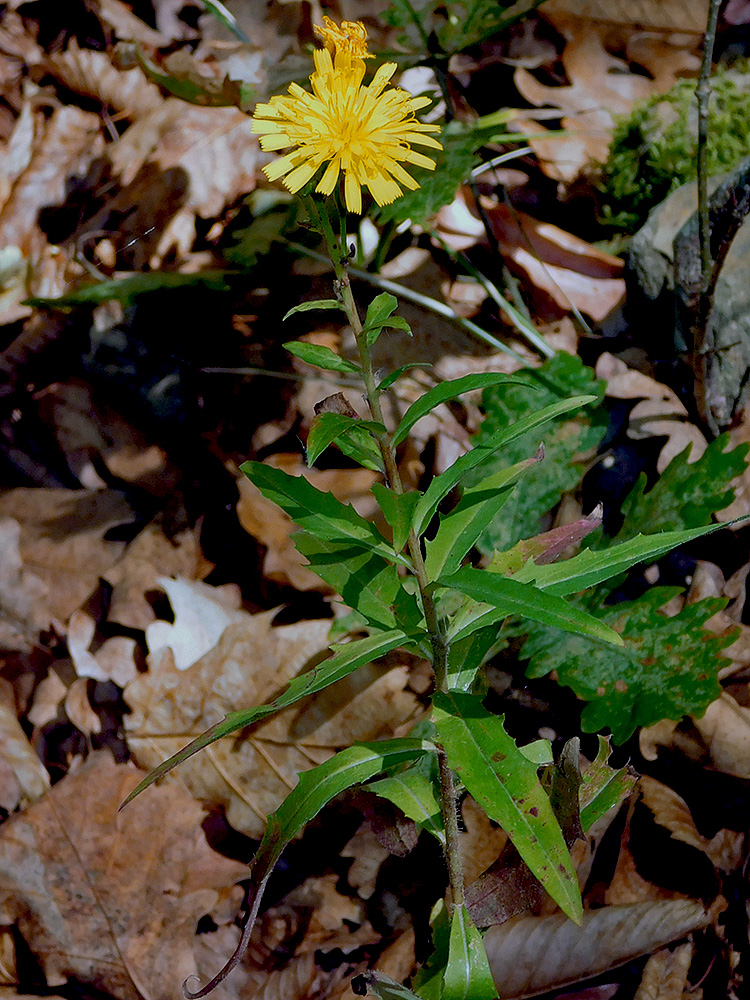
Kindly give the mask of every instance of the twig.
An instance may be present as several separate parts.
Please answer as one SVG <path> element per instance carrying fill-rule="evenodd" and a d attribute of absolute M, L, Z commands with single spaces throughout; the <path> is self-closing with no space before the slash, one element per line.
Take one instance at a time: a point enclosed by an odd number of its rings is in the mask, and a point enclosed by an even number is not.
<path fill-rule="evenodd" d="M 704 41 L 702 62 L 696 92 L 698 112 L 697 161 L 697 177 L 702 293 L 707 294 L 711 277 L 712 259 L 710 244 L 710 228 L 708 194 L 707 146 L 709 122 L 710 78 L 713 61 L 713 52 L 719 11 L 722 0 L 710 0 L 708 21 Z"/>

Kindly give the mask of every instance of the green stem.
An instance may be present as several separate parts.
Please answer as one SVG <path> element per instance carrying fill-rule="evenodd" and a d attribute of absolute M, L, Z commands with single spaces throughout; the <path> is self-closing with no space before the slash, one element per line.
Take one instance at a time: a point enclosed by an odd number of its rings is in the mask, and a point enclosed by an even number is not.
<path fill-rule="evenodd" d="M 311 212 L 320 223 L 321 229 L 328 245 L 336 276 L 335 291 L 344 308 L 355 336 L 360 357 L 365 393 L 373 420 L 385 426 L 383 414 L 369 347 L 352 291 L 344 249 L 336 244 L 331 224 L 325 213 L 312 203 Z M 448 691 L 448 661 L 449 647 L 444 628 L 437 611 L 418 536 L 411 529 L 407 543 L 419 589 L 432 651 L 436 690 Z M 441 806 L 446 836 L 446 856 L 454 906 L 464 903 L 464 880 L 458 840 L 457 797 L 454 777 L 448 765 L 445 754 L 440 752 L 439 759 Z M 382 431 L 377 437 L 383 460 L 387 484 L 397 495 L 404 492 L 390 435 Z"/>

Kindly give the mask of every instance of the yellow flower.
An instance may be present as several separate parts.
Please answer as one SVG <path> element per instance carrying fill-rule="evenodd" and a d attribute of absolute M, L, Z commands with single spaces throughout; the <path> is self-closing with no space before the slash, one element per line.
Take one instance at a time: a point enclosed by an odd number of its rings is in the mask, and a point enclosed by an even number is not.
<path fill-rule="evenodd" d="M 363 86 L 367 53 L 365 26 L 358 22 L 343 22 L 339 28 L 326 16 L 324 27 L 315 29 L 327 47 L 314 53 L 315 70 L 310 78 L 312 95 L 293 82 L 286 96 L 277 96 L 256 108 L 253 125 L 263 150 L 272 151 L 295 147 L 263 169 L 270 181 L 281 179 L 291 193 L 300 190 L 324 164 L 328 164 L 315 190 L 329 196 L 343 173 L 346 209 L 357 214 L 362 212 L 361 188 L 366 186 L 379 206 L 389 204 L 403 193 L 402 188 L 413 190 L 420 186 L 406 171 L 402 162 L 434 170 L 434 160 L 412 149 L 412 144 L 441 149 L 439 141 L 424 133 L 439 131 L 438 126 L 418 122 L 414 112 L 430 103 L 428 97 L 414 98 L 404 90 L 387 85 L 398 67 L 393 63 L 380 65 L 369 85 Z"/>

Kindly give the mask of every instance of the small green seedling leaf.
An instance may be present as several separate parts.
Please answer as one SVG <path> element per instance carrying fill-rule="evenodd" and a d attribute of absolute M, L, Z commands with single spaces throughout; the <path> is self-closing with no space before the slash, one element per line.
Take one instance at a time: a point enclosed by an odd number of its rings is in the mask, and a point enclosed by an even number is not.
<path fill-rule="evenodd" d="M 312 311 L 337 310 L 346 312 L 343 304 L 336 299 L 322 299 L 303 302 L 294 307 L 287 312 L 281 320 L 285 321 L 294 314 Z M 285 344 L 288 350 L 290 344 Z"/>
<path fill-rule="evenodd" d="M 483 940 L 466 907 L 466 905 L 454 906 L 451 921 L 448 960 L 444 974 L 443 983 L 442 1000 L 495 1000 L 497 992 L 490 969 Z"/>
<path fill-rule="evenodd" d="M 527 759 L 504 729 L 502 718 L 486 712 L 479 697 L 461 692 L 452 691 L 447 693 L 438 692 L 434 697 L 433 712 L 439 739 L 447 754 L 449 762 L 470 793 L 485 810 L 488 816 L 505 830 L 528 867 L 568 916 L 579 923 L 582 915 L 580 891 L 569 853 L 549 800 L 539 780 L 536 765 Z"/>
<path fill-rule="evenodd" d="M 488 606 L 483 614 L 478 614 L 469 624 L 458 615 L 450 631 L 456 630 L 450 637 L 455 640 L 467 635 L 476 628 L 501 620 L 509 615 L 517 615 L 545 624 L 570 632 L 599 639 L 621 646 L 624 642 L 619 634 L 599 619 L 566 602 L 561 598 L 527 584 L 520 583 L 514 578 L 509 579 L 465 566 L 454 574 L 439 581 L 440 585 L 450 587 Z"/>
<path fill-rule="evenodd" d="M 440 383 L 429 390 L 407 409 L 393 436 L 393 446 L 395 447 L 406 438 L 409 432 L 416 422 L 431 411 L 437 406 L 466 392 L 504 383 L 517 383 L 526 384 L 526 380 L 500 373 L 477 373 Z"/>
<path fill-rule="evenodd" d="M 454 464 L 443 473 L 433 479 L 415 509 L 413 526 L 416 533 L 420 534 L 434 515 L 442 499 L 463 480 L 467 473 L 492 458 L 500 448 L 531 430 L 547 422 L 560 414 L 575 410 L 595 400 L 594 396 L 579 396 L 563 400 L 533 413 L 494 435 L 487 438 L 483 447 L 478 447 L 458 458 Z"/>
<path fill-rule="evenodd" d="M 263 720 L 302 699 L 317 693 L 348 676 L 356 670 L 399 646 L 409 642 L 409 636 L 399 628 L 350 642 L 332 646 L 333 655 L 309 672 L 294 678 L 280 696 L 267 704 L 230 714 L 149 773 L 122 803 L 121 808 L 161 777 L 205 747 L 228 735 Z"/>
<path fill-rule="evenodd" d="M 414 509 L 421 495 L 417 490 L 398 494 L 381 484 L 375 482 L 372 489 L 382 513 L 393 532 L 393 547 L 396 552 L 401 552 L 408 538 Z"/>
<path fill-rule="evenodd" d="M 599 747 L 596 759 L 590 764 L 582 774 L 582 780 L 579 791 L 580 815 L 582 829 L 585 833 L 602 817 L 629 796 L 638 781 L 637 774 L 627 766 L 616 770 L 609 766 L 610 746 L 609 741 L 601 735 L 598 737 Z"/>
<path fill-rule="evenodd" d="M 367 344 L 370 348 L 377 340 L 383 328 L 399 329 L 411 335 L 411 329 L 405 319 L 392 316 L 398 304 L 396 297 L 386 292 L 382 292 L 369 304 L 364 326 Z"/>
<path fill-rule="evenodd" d="M 292 341 L 284 344 L 285 349 L 301 360 L 307 363 L 323 369 L 348 374 L 352 373 L 357 374 L 361 373 L 359 366 L 341 357 L 328 348 L 321 345 L 310 344 L 299 341 Z"/>

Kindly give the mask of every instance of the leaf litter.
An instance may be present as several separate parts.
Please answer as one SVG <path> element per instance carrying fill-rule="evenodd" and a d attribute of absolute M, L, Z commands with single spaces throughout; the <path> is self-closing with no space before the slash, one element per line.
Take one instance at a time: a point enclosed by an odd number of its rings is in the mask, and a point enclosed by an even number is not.
<path fill-rule="evenodd" d="M 317 401 L 340 388 L 280 360 L 276 333 L 269 335 L 267 303 L 311 294 L 322 278 L 312 267 L 280 257 L 259 268 L 223 313 L 212 305 L 152 370 L 149 356 L 174 320 L 168 303 L 147 336 L 139 325 L 146 305 L 101 306 L 90 322 L 62 315 L 44 322 L 24 300 L 74 294 L 95 281 L 164 269 L 186 278 L 204 268 L 227 268 L 221 243 L 247 218 L 247 194 L 270 195 L 258 170 L 263 162 L 243 110 L 211 104 L 224 95 L 278 90 L 277 77 L 304 73 L 310 19 L 301 5 L 230 4 L 252 42 L 244 47 L 206 14 L 185 21 L 183 5 L 155 1 L 153 26 L 120 0 L 99 0 L 84 31 L 73 18 L 53 45 L 35 14 L 12 2 L 1 15 L 0 72 L 10 100 L 0 113 L 1 320 L 5 328 L 0 430 L 8 447 L 7 484 L 0 496 L 0 809 L 0 909 L 38 965 L 47 990 L 92 988 L 117 997 L 171 997 L 188 974 L 205 981 L 235 947 L 245 866 L 208 846 L 249 861 L 266 819 L 302 773 L 352 741 L 405 735 L 423 714 L 424 673 L 416 656 L 395 652 L 318 695 L 194 757 L 118 816 L 115 810 L 142 773 L 112 758 L 152 768 L 230 712 L 271 700 L 290 679 L 320 663 L 338 607 L 293 545 L 291 523 L 235 473 L 248 454 L 301 475 L 371 517 L 374 476 L 327 455 L 328 466 L 308 470 L 300 453 Z M 736 563 L 718 552 L 714 584 L 691 587 L 686 604 L 725 598 L 741 603 L 696 619 L 721 669 L 723 690 L 704 711 L 640 731 L 642 786 L 617 820 L 617 805 L 573 851 L 587 906 L 580 932 L 507 863 L 523 908 L 486 932 L 499 995 L 521 997 L 605 973 L 609 991 L 619 963 L 649 954 L 638 996 L 692 987 L 702 927 L 710 922 L 730 962 L 738 956 L 725 941 L 720 886 L 743 866 L 744 836 L 724 810 L 709 823 L 688 777 L 746 779 L 750 771 L 746 641 Z M 606 323 L 624 294 L 621 260 L 592 245 L 596 227 L 577 225 L 563 204 L 538 195 L 550 177 L 564 198 L 606 152 L 615 117 L 697 68 L 703 4 L 625 3 L 549 0 L 512 41 L 523 54 L 514 64 L 509 43 L 459 55 L 469 82 L 510 64 L 519 103 L 553 108 L 569 135 L 552 138 L 533 113 L 516 120 L 534 150 L 502 175 L 512 199 L 498 197 L 496 172 L 478 173 L 479 191 L 463 188 L 435 219 L 434 234 L 477 259 L 498 249 L 548 343 L 576 353 L 583 320 Z M 424 953 L 426 915 L 441 891 L 424 836 L 401 863 L 378 822 L 356 797 L 331 806 L 332 835 L 315 826 L 289 851 L 289 876 L 258 926 L 246 961 L 220 992 L 258 997 L 351 997 L 350 978 L 373 963 L 399 983 L 409 979 Z M 716 479 L 715 496 L 736 495 L 722 519 L 746 513 L 747 469 L 708 442 L 673 385 L 632 348 L 591 356 L 611 405 L 627 408 L 620 445 L 652 450 L 649 486 L 692 446 L 670 474 L 701 505 L 697 476 Z M 396 385 L 393 413 L 402 412 L 433 380 L 474 371 L 515 371 L 520 362 L 473 342 L 448 321 L 411 306 L 416 344 L 389 333 L 381 340 L 382 363 L 436 362 Z M 500 318 L 481 282 L 457 280 L 435 242 L 417 236 L 381 272 L 502 333 L 533 367 L 541 362 Z M 477 398 L 423 420 L 402 459 L 405 480 L 444 470 L 468 446 L 481 421 Z M 499 665 L 489 677 L 490 695 L 532 735 L 569 733 L 570 722 L 539 680 L 519 681 Z M 470 880 L 479 883 L 504 851 L 505 833 L 475 817 L 466 799 L 462 840 Z M 700 855 L 715 879 L 712 899 L 686 873 L 678 885 L 662 885 L 654 866 L 663 836 Z M 126 393 L 106 372 L 134 369 L 144 384 L 180 385 L 188 335 L 200 336 L 202 353 L 188 358 L 187 395 L 202 400 L 200 413 L 178 396 Z M 599 462 L 591 422 L 571 429 L 570 463 L 578 472 Z M 203 366 L 278 370 L 302 377 L 300 392 L 250 376 L 204 375 Z M 559 527 L 580 516 L 579 478 L 548 484 L 555 499 Z M 320 325 L 308 337 L 346 354 L 348 331 Z M 11 953 L 7 979 L 17 997 L 33 985 L 23 962 Z M 665 489 L 651 498 L 664 518 L 685 518 L 687 507 L 668 508 Z M 156 83 L 195 88 L 200 103 L 187 105 Z M 733 447 L 749 438 L 742 416 L 729 431 Z M 340 14 L 352 20 L 372 12 L 348 3 Z M 76 346 L 61 356 L 49 348 L 64 337 Z M 693 930 L 695 943 L 662 950 Z M 391 38 L 372 22 L 382 48 Z"/>

